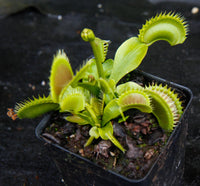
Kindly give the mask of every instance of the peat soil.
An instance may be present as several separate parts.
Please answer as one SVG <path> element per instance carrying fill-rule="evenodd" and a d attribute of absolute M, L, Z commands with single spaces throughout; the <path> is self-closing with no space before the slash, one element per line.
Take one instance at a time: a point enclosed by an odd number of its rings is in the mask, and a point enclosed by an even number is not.
<path fill-rule="evenodd" d="M 200 98 L 200 63 L 200 14 L 198 10 L 200 3 L 195 1 L 186 1 L 170 0 L 170 2 L 163 0 L 157 0 L 123 1 L 119 0 L 103 1 L 83 1 L 80 5 L 76 0 L 72 2 L 66 1 L 62 5 L 62 1 L 44 1 L 26 1 L 30 3 L 22 7 L 7 1 L 1 1 L 0 8 L 0 101 L 1 108 L 0 111 L 0 185 L 4 186 L 11 185 L 15 185 L 54 186 L 63 185 L 62 179 L 55 166 L 46 153 L 46 149 L 35 136 L 34 132 L 37 125 L 41 118 L 33 120 L 17 120 L 13 122 L 6 114 L 7 108 L 14 107 L 15 103 L 33 95 L 43 94 L 47 95 L 49 91 L 48 80 L 50 67 L 52 62 L 53 56 L 58 49 L 64 49 L 67 54 L 74 70 L 80 66 L 84 60 L 92 54 L 92 52 L 89 45 L 81 40 L 80 35 L 80 31 L 86 27 L 92 28 L 99 37 L 112 40 L 108 55 L 112 59 L 117 48 L 125 39 L 138 34 L 138 30 L 147 19 L 161 11 L 173 11 L 180 12 L 188 20 L 190 31 L 188 37 L 185 43 L 181 45 L 170 47 L 167 43 L 163 42 L 156 43 L 150 47 L 147 55 L 140 67 L 144 71 L 188 87 L 193 91 L 194 97 L 190 111 L 188 134 L 186 144 L 186 152 L 184 181 L 183 185 L 199 185 L 200 176 L 200 128 L 199 124 Z M 2 12 L 2 8 L 7 7 L 9 11 Z M 5 6 L 5 2 L 9 2 L 9 6 Z"/>

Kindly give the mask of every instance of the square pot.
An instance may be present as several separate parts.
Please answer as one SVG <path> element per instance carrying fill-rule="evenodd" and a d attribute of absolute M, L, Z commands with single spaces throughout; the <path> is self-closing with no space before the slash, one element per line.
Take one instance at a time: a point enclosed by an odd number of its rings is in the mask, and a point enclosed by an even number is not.
<path fill-rule="evenodd" d="M 66 184 L 70 186 L 73 185 L 101 186 L 111 185 L 114 186 L 152 185 L 182 185 L 182 176 L 184 171 L 185 141 L 187 133 L 188 123 L 188 110 L 193 96 L 191 90 L 183 86 L 177 84 L 138 70 L 134 70 L 129 76 L 134 79 L 138 79 L 138 81 L 142 81 L 144 85 L 154 82 L 166 84 L 176 90 L 180 94 L 184 101 L 184 112 L 181 117 L 178 125 L 173 131 L 166 144 L 166 145 L 146 175 L 141 179 L 130 179 L 126 177 L 109 170 L 106 170 L 89 160 L 62 147 L 57 144 L 51 143 L 48 145 L 50 153 L 49 153 L 52 157 Z M 49 121 L 52 115 L 50 114 L 44 117 L 37 127 L 35 132 L 37 137 L 41 140 L 44 141 L 44 140 L 41 136 L 45 128 L 50 124 Z"/>

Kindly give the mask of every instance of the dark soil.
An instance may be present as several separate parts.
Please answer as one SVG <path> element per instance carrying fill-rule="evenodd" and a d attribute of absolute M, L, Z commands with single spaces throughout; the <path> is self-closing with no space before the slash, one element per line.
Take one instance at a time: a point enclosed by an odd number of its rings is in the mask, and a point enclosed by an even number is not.
<path fill-rule="evenodd" d="M 126 122 L 118 123 L 117 120 L 112 122 L 114 130 L 114 135 L 127 151 L 125 153 L 121 152 L 118 148 L 109 141 L 102 140 L 100 139 L 94 140 L 92 144 L 87 147 L 83 147 L 89 137 L 89 133 L 90 125 L 81 126 L 77 124 L 67 122 L 64 118 L 65 116 L 61 114 L 56 113 L 52 116 L 49 127 L 47 127 L 42 135 L 44 139 L 48 142 L 52 143 L 56 143 L 69 150 L 91 160 L 92 161 L 106 169 L 112 170 L 129 178 L 139 179 L 145 176 L 158 156 L 161 152 L 168 138 L 167 135 L 163 131 L 158 125 L 156 120 L 152 114 L 142 113 L 136 110 L 132 110 L 125 114 L 127 115 L 131 115 Z"/>

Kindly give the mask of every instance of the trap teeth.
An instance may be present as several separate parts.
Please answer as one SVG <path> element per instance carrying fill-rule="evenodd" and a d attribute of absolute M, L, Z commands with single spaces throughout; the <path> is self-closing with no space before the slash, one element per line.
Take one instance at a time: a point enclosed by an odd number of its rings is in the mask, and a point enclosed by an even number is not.
<path fill-rule="evenodd" d="M 152 100 L 153 114 L 156 116 L 160 126 L 164 129 L 167 130 L 171 131 L 172 130 L 179 119 L 183 111 L 182 105 L 182 103 L 179 99 L 178 96 L 179 95 L 174 93 L 175 91 L 171 88 L 167 87 L 167 85 L 163 86 L 161 83 L 160 85 L 154 84 L 155 85 L 150 85 L 144 89 L 151 96 Z"/>

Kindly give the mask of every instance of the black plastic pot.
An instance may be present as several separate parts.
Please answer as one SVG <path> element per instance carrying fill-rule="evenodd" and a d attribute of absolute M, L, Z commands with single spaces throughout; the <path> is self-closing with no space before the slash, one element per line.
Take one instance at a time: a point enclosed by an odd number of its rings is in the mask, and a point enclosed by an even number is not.
<path fill-rule="evenodd" d="M 145 84 L 156 82 L 166 84 L 175 89 L 181 96 L 184 101 L 185 110 L 182 116 L 178 125 L 172 133 L 163 151 L 153 165 L 145 177 L 141 179 L 137 180 L 133 179 L 129 179 L 112 171 L 106 170 L 81 156 L 73 153 L 62 147 L 57 144 L 49 143 L 50 154 L 52 157 L 62 175 L 65 182 L 68 186 L 75 185 L 100 186 L 104 186 L 108 185 L 111 186 L 146 185 L 182 185 L 182 177 L 184 170 L 185 142 L 186 137 L 187 133 L 188 123 L 188 109 L 191 103 L 192 98 L 192 94 L 191 90 L 185 87 L 172 82 L 170 82 L 152 75 L 137 70 L 131 73 L 132 76 Z M 45 128 L 50 124 L 49 122 L 51 115 L 46 115 L 43 119 L 39 124 L 36 129 L 36 135 L 39 139 L 44 141 L 41 135 Z"/>

